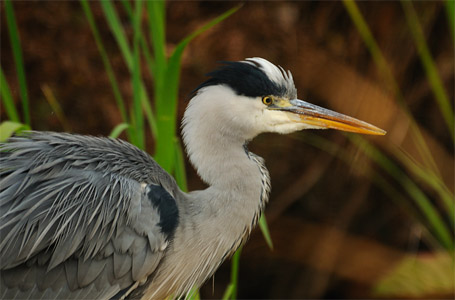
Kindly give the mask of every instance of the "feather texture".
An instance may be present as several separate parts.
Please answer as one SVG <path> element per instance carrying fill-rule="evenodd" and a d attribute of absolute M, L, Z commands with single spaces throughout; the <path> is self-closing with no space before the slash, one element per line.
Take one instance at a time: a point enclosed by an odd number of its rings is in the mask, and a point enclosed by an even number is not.
<path fill-rule="evenodd" d="M 178 190 L 174 180 L 146 154 L 130 144 L 114 139 L 52 133 L 29 132 L 24 136 L 11 138 L 8 143 L 0 144 L 0 209 L 0 257 L 2 298 L 41 298 L 46 299 L 109 298 L 138 281 L 143 281 L 156 270 L 168 243 L 166 234 L 161 230 L 159 210 L 151 204 L 150 195 L 144 188 L 148 185 L 157 186 L 161 193 L 175 195 Z"/>

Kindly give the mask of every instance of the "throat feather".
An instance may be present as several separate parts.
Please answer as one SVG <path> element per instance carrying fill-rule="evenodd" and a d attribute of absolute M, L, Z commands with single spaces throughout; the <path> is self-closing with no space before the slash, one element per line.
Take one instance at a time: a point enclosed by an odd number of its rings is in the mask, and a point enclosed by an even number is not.
<path fill-rule="evenodd" d="M 254 228 L 257 224 L 266 204 L 268 203 L 271 189 L 271 185 L 269 172 L 265 166 L 263 158 L 251 152 L 246 151 L 250 160 L 252 160 L 258 167 L 261 177 L 261 190 L 259 200 L 259 205 L 257 210 L 252 221 L 251 228 Z"/>

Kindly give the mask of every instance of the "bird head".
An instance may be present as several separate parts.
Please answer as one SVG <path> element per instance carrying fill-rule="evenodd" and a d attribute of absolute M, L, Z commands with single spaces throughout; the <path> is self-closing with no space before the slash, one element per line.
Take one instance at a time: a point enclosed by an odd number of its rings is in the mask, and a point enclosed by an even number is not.
<path fill-rule="evenodd" d="M 294 84 L 292 74 L 262 58 L 247 58 L 246 60 L 237 62 L 224 62 L 220 68 L 208 74 L 209 79 L 196 88 L 193 97 L 187 110 L 188 115 L 197 109 L 197 118 L 206 120 L 205 124 L 212 124 L 219 127 L 226 134 L 241 134 L 244 139 L 248 140 L 263 132 L 275 132 L 284 134 L 305 129 L 334 129 L 351 132 L 376 135 L 385 135 L 385 131 L 372 125 L 349 116 L 326 109 L 297 98 L 297 90 Z"/>

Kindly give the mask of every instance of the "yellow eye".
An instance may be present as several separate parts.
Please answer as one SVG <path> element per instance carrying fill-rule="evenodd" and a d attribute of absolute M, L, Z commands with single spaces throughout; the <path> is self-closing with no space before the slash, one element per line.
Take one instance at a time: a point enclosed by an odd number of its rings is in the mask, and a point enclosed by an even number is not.
<path fill-rule="evenodd" d="M 267 106 L 271 105 L 273 101 L 272 98 L 273 97 L 268 96 L 264 96 L 262 99 L 263 104 L 267 105 Z"/>

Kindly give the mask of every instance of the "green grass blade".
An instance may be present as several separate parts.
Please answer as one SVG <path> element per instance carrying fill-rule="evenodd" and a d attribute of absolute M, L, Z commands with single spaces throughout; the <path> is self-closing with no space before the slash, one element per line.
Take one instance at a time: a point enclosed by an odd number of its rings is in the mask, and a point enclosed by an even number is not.
<path fill-rule="evenodd" d="M 233 289 L 231 290 L 229 299 L 235 299 L 237 298 L 238 284 L 238 280 L 239 268 L 241 252 L 243 247 L 241 245 L 234 254 L 232 258 L 231 265 L 231 276 L 230 283 L 228 287 L 228 289 Z"/>
<path fill-rule="evenodd" d="M 133 19 L 134 36 L 133 41 L 133 46 L 134 50 L 133 57 L 133 76 L 132 80 L 133 86 L 133 112 L 134 118 L 132 121 L 133 126 L 136 137 L 136 146 L 141 149 L 145 150 L 145 137 L 143 123 L 143 115 L 141 97 L 141 69 L 140 50 L 139 46 L 140 40 L 140 32 L 142 9 L 143 1 L 135 1 L 135 13 Z"/>
<path fill-rule="evenodd" d="M 187 297 L 185 297 L 185 299 L 194 300 L 198 300 L 202 299 L 200 297 L 199 290 L 197 288 L 193 287 L 190 291 Z"/>
<path fill-rule="evenodd" d="M 8 29 L 15 63 L 19 86 L 19 91 L 21 96 L 22 102 L 23 114 L 24 122 L 29 126 L 31 125 L 27 87 L 26 79 L 21 47 L 18 30 L 15 18 L 14 13 L 13 7 L 10 0 L 5 0 L 5 9 L 7 25 Z"/>
<path fill-rule="evenodd" d="M 421 165 L 416 161 L 407 153 L 402 149 L 395 148 L 393 153 L 398 160 L 415 176 L 420 180 L 436 191 L 439 196 L 441 200 L 443 205 L 446 207 L 451 224 L 455 224 L 455 208 L 454 195 L 444 183 L 442 179 L 435 174 L 430 170 Z"/>
<path fill-rule="evenodd" d="M 266 219 L 264 213 L 259 220 L 259 226 L 266 242 L 270 249 L 273 249 L 273 244 L 268 227 Z"/>
<path fill-rule="evenodd" d="M 164 9 L 165 5 L 164 1 L 148 1 L 146 6 L 148 15 L 149 24 L 149 28 L 154 57 L 154 67 L 152 71 L 154 82 L 154 92 L 158 131 L 163 130 L 163 128 L 161 120 L 166 117 L 159 111 L 161 107 L 171 103 L 176 100 L 168 97 L 168 90 L 166 90 L 164 86 L 167 63 L 165 35 L 165 13 Z M 164 168 L 169 171 L 171 171 L 171 165 L 168 161 L 172 161 L 173 149 L 171 145 L 173 136 L 169 136 L 168 134 L 161 134 L 161 132 L 157 140 L 157 145 L 161 144 L 161 142 L 165 140 L 169 141 L 167 152 L 170 155 L 165 158 L 167 159 L 162 159 L 160 154 L 157 160 L 158 162 L 164 164 Z M 176 123 L 174 118 L 168 121 Z"/>
<path fill-rule="evenodd" d="M 129 70 L 133 70 L 133 55 L 128 44 L 128 41 L 116 11 L 111 1 L 109 0 L 102 0 L 100 3 L 105 16 L 109 26 L 118 44 L 124 58 L 126 64 Z"/>
<path fill-rule="evenodd" d="M 153 58 L 151 56 L 149 48 L 146 40 L 144 35 L 141 30 L 140 38 L 140 42 L 143 54 L 147 63 L 147 65 L 151 73 L 151 75 L 153 75 L 153 71 L 155 67 Z M 133 10 L 132 10 L 130 2 L 127 0 L 121 0 L 121 2 L 123 6 L 127 12 L 130 19 L 132 20 L 133 18 Z"/>
<path fill-rule="evenodd" d="M 212 20 L 195 31 L 185 38 L 179 43 L 174 51 L 173 57 L 174 56 L 181 56 L 181 54 L 188 43 L 196 37 L 203 33 L 214 26 L 221 22 L 233 14 L 240 9 L 243 5 L 243 4 L 230 9 L 224 13 Z"/>
<path fill-rule="evenodd" d="M 423 32 L 413 5 L 411 1 L 402 1 L 401 2 L 406 18 L 409 27 L 413 37 L 422 63 L 436 99 L 438 103 L 439 108 L 451 134 L 451 137 L 454 138 L 455 125 L 452 105 L 450 103 L 437 69 L 434 62 L 425 40 Z"/>
<path fill-rule="evenodd" d="M 165 29 L 165 5 L 164 1 L 147 1 L 147 9 L 149 20 L 149 27 L 155 62 L 153 73 L 154 77 L 154 89 L 156 118 L 158 130 L 158 139 L 156 139 L 155 153 L 154 157 L 161 166 L 170 173 L 174 173 L 175 159 L 175 154 L 177 151 L 175 148 L 176 116 L 168 111 L 176 110 L 177 102 L 176 90 L 172 90 L 179 87 L 166 88 L 166 75 L 168 64 L 166 56 Z M 180 63 L 176 66 L 180 70 Z"/>
<path fill-rule="evenodd" d="M 233 284 L 229 284 L 226 289 L 221 299 L 223 300 L 227 300 L 232 299 L 233 295 L 234 289 L 235 288 Z"/>
<path fill-rule="evenodd" d="M 154 114 L 150 103 L 148 97 L 148 95 L 146 94 L 142 84 L 141 85 L 141 101 L 150 131 L 152 135 L 153 139 L 156 139 L 158 134 L 158 127 L 156 122 L 156 118 Z"/>
<path fill-rule="evenodd" d="M 417 255 L 408 253 L 402 256 L 399 262 L 392 265 L 385 276 L 379 278 L 371 291 L 371 295 L 375 298 L 382 299 L 398 298 L 417 299 L 440 298 L 428 296 L 432 294 L 449 295 L 453 295 L 455 290 L 455 272 L 454 254 L 441 251 L 436 251 L 428 255 Z"/>
<path fill-rule="evenodd" d="M 156 143 L 154 159 L 166 170 L 171 173 L 173 172 L 175 153 L 174 133 L 173 128 L 166 128 L 167 124 L 176 124 L 175 118 L 167 120 L 160 110 L 163 105 L 175 105 L 171 102 L 176 101 L 168 97 L 169 91 L 164 89 L 164 84 L 167 62 L 166 54 L 165 29 L 165 5 L 164 1 L 146 1 L 146 7 L 149 24 L 149 28 L 154 57 L 154 62 L 153 69 L 149 68 L 154 80 L 154 99 L 156 114 Z M 159 154 L 163 148 L 166 155 Z"/>
<path fill-rule="evenodd" d="M 62 125 L 64 129 L 67 133 L 72 131 L 71 126 L 62 109 L 59 103 L 56 99 L 53 92 L 52 91 L 48 85 L 44 84 L 41 88 L 46 99 L 51 107 L 52 111 L 54 112 L 57 117 L 57 118 Z"/>
<path fill-rule="evenodd" d="M 184 156 L 181 143 L 180 144 L 179 139 L 175 138 L 176 142 L 175 148 L 176 152 L 175 165 L 175 178 L 177 183 L 182 191 L 186 191 L 188 190 L 187 185 L 185 162 Z"/>
<path fill-rule="evenodd" d="M 121 114 L 123 122 L 128 123 L 128 117 L 125 106 L 123 98 L 120 91 L 119 85 L 116 78 L 111 64 L 104 46 L 99 32 L 96 25 L 94 18 L 87 0 L 80 0 L 83 9 L 93 34 L 96 44 L 101 56 L 102 60 L 104 66 L 109 79 L 117 106 Z"/>
<path fill-rule="evenodd" d="M 129 111 L 129 118 L 131 121 L 129 128 L 131 133 L 131 135 L 129 137 L 129 142 L 134 145 L 137 145 L 137 140 L 136 142 L 137 136 L 134 130 L 134 111 L 135 110 L 131 109 Z"/>
<path fill-rule="evenodd" d="M 180 72 L 181 58 L 184 50 L 190 41 L 202 33 L 224 20 L 238 10 L 242 6 L 238 6 L 229 10 L 206 24 L 188 36 L 179 43 L 168 60 L 167 69 L 165 74 L 164 89 L 166 92 L 166 98 L 158 98 L 156 109 L 158 120 L 157 119 L 161 139 L 157 144 L 155 157 L 159 163 L 163 165 L 166 170 L 173 170 L 173 162 L 171 149 L 172 149 L 174 145 L 171 139 L 175 136 L 176 128 L 176 119 L 178 88 Z"/>
<path fill-rule="evenodd" d="M 369 168 L 367 164 L 362 166 L 354 165 L 359 171 L 369 175 L 373 183 L 381 189 L 387 196 L 398 204 L 403 207 L 404 211 L 408 212 L 413 219 L 422 223 L 422 219 L 416 211 L 415 207 L 411 205 L 409 201 L 401 192 L 396 189 L 396 180 L 390 184 L 384 175 L 382 175 Z M 298 136 L 302 140 L 309 145 L 328 153 L 338 158 L 349 166 L 352 166 L 352 156 L 346 150 L 335 143 L 320 136 L 309 132 Z M 440 247 L 441 243 L 436 241 L 437 239 L 433 231 L 425 230 L 427 236 L 427 240 L 435 247 Z"/>
<path fill-rule="evenodd" d="M 164 9 L 165 5 L 164 1 L 148 1 L 146 4 L 149 21 L 149 27 L 155 61 L 154 70 L 154 80 L 163 80 L 163 76 L 165 71 L 167 61 L 166 54 L 165 29 L 165 13 Z M 158 91 L 161 92 L 159 85 L 158 87 Z M 155 81 L 155 89 L 157 83 Z"/>
<path fill-rule="evenodd" d="M 6 113 L 9 119 L 14 122 L 19 123 L 20 121 L 19 115 L 16 109 L 16 107 L 11 92 L 9 85 L 4 75 L 2 68 L 0 66 L 0 94 L 2 98 L 2 101 L 5 107 Z"/>
<path fill-rule="evenodd" d="M 366 22 L 356 4 L 354 0 L 343 0 L 343 3 L 352 20 L 364 42 L 371 54 L 384 80 L 394 93 L 399 105 L 410 121 L 410 126 L 412 137 L 417 146 L 417 149 L 424 160 L 427 166 L 431 168 L 434 172 L 438 174 L 440 173 L 429 149 L 416 122 L 411 113 L 410 113 L 400 89 L 394 77 L 393 73 L 372 34 Z"/>
<path fill-rule="evenodd" d="M 392 176 L 407 192 L 421 211 L 433 232 L 443 247 L 451 251 L 454 251 L 454 241 L 449 229 L 446 226 L 442 218 L 429 199 L 422 191 L 406 174 L 381 152 L 363 138 L 355 135 L 348 135 L 353 142 L 368 156 Z"/>
<path fill-rule="evenodd" d="M 114 138 L 118 138 L 123 131 L 130 127 L 129 124 L 125 123 L 121 123 L 117 125 L 116 125 L 109 135 L 109 137 Z"/>
<path fill-rule="evenodd" d="M 127 38 L 117 14 L 113 5 L 110 0 L 101 1 L 103 11 L 106 17 L 109 26 L 114 36 L 121 51 L 126 64 L 131 73 L 133 74 L 133 55 L 129 46 Z M 156 135 L 158 130 L 157 128 L 155 117 L 149 102 L 149 98 L 141 79 L 140 84 L 140 97 L 143 108 L 146 113 L 148 123 L 151 131 L 153 135 Z M 135 144 L 142 142 L 136 138 L 142 134 L 136 134 L 136 137 L 134 138 L 130 135 L 131 142 Z M 131 131 L 132 129 L 133 133 L 136 127 L 132 126 Z M 133 120 L 129 121 L 134 126 Z M 136 113 L 131 116 L 135 117 Z M 133 18 L 132 21 L 134 23 Z"/>
<path fill-rule="evenodd" d="M 30 130 L 30 128 L 28 125 L 16 122 L 9 121 L 5 121 L 0 124 L 0 142 L 4 142 L 14 134 L 24 130 Z"/>
<path fill-rule="evenodd" d="M 448 21 L 449 29 L 451 33 L 452 39 L 454 42 L 455 40 L 455 1 L 453 0 L 446 0 L 445 3 L 445 8 Z"/>
<path fill-rule="evenodd" d="M 121 0 L 120 3 L 121 3 L 123 7 L 126 11 L 130 18 L 131 20 L 133 17 L 133 10 L 129 1 L 127 0 Z"/>
<path fill-rule="evenodd" d="M 388 66 L 386 59 L 382 53 L 371 32 L 361 13 L 356 4 L 354 0 L 343 0 L 343 3 L 351 18 L 356 27 L 360 34 L 365 44 L 368 48 L 375 62 L 387 83 L 397 95 L 401 94 L 398 85 L 394 79 L 394 76 L 391 70 Z"/>
<path fill-rule="evenodd" d="M 112 85 L 117 104 L 122 114 L 123 121 L 126 123 L 132 123 L 127 117 L 134 117 L 134 115 L 128 114 L 125 109 L 117 81 L 116 80 L 110 63 L 103 45 L 87 0 L 80 0 L 93 32 L 107 72 Z M 102 3 L 102 7 L 110 28 L 114 36 L 121 51 L 126 64 L 129 70 L 133 73 L 133 57 L 127 42 L 127 39 L 114 8 L 109 0 L 104 0 Z M 149 127 L 153 135 L 155 136 L 157 131 L 157 127 L 153 111 L 148 100 L 148 96 L 142 82 L 141 81 L 140 88 L 141 102 L 146 115 Z M 136 142 L 136 138 L 134 135 L 134 128 L 130 126 L 128 130 L 128 135 L 130 140 L 134 145 Z"/>

